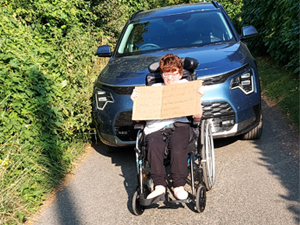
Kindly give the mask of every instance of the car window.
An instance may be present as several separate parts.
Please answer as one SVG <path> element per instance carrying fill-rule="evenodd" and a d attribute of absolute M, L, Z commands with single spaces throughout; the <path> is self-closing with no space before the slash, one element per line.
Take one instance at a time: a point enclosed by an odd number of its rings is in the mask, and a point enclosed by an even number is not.
<path fill-rule="evenodd" d="M 234 41 L 234 38 L 228 25 L 222 14 L 218 9 L 205 12 L 192 12 L 157 18 L 153 18 L 149 20 L 132 22 L 127 28 L 123 36 L 117 51 L 118 54 L 124 54 L 129 55 L 149 51 L 154 51 L 175 48 L 191 47 L 224 42 Z"/>

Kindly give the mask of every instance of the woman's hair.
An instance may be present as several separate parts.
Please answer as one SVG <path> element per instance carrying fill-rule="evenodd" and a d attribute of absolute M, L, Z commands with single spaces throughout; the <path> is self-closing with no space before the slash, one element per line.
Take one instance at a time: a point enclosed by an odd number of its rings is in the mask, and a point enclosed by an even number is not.
<path fill-rule="evenodd" d="M 168 54 L 164 56 L 160 59 L 160 71 L 161 75 L 165 72 L 171 72 L 177 70 L 178 70 L 179 74 L 183 75 L 183 63 L 181 59 L 176 55 L 172 54 Z"/>

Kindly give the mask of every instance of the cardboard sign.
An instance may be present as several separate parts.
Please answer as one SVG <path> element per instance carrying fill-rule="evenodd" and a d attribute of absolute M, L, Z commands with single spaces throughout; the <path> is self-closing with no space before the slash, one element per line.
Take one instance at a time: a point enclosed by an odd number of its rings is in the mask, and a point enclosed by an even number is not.
<path fill-rule="evenodd" d="M 138 96 L 135 100 L 133 104 L 133 109 L 132 120 L 155 120 L 173 118 L 179 117 L 186 116 L 196 115 L 200 113 L 200 94 L 196 91 L 203 85 L 201 80 L 194 81 L 163 86 L 153 86 L 135 87 L 138 93 Z"/>

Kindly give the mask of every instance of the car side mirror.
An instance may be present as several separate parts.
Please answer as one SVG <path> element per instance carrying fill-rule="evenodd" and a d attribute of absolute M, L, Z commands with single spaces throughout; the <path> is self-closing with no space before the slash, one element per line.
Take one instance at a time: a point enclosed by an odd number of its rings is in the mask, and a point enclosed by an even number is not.
<path fill-rule="evenodd" d="M 255 27 L 251 26 L 245 26 L 247 27 L 242 27 L 241 32 L 242 30 L 242 35 L 240 36 L 241 40 L 243 40 L 254 37 L 258 35 L 258 32 Z"/>
<path fill-rule="evenodd" d="M 110 46 L 108 45 L 102 45 L 104 46 L 99 46 L 97 50 L 96 55 L 99 57 L 111 57 L 112 53 L 111 52 Z"/>

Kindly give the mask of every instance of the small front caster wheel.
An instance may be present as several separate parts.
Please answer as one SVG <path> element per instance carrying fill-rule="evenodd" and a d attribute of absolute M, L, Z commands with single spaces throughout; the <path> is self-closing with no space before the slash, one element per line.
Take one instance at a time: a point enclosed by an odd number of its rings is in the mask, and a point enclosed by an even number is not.
<path fill-rule="evenodd" d="M 197 190 L 196 201 L 196 208 L 199 213 L 204 211 L 206 204 L 206 189 L 205 185 L 200 184 L 200 185 Z"/>
<path fill-rule="evenodd" d="M 136 191 L 133 196 L 132 203 L 132 207 L 134 214 L 138 216 L 139 215 L 141 215 L 144 211 L 145 207 L 144 206 L 140 204 L 140 196 L 138 191 Z"/>

